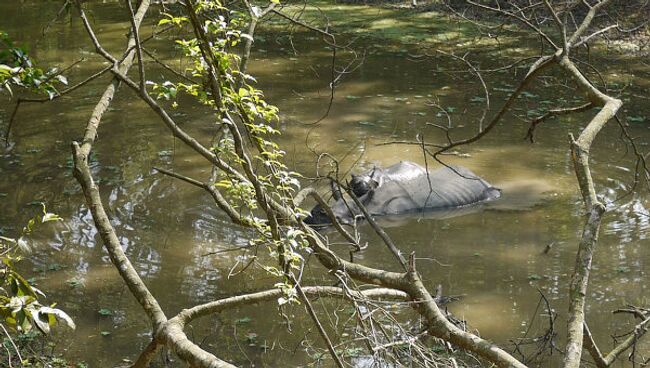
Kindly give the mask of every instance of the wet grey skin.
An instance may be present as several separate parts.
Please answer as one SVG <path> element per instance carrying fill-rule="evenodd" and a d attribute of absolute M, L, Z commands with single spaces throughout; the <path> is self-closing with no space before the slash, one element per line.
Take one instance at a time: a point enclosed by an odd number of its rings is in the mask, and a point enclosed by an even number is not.
<path fill-rule="evenodd" d="M 464 207 L 500 198 L 501 191 L 491 185 L 468 169 L 461 166 L 451 166 L 428 172 L 423 166 L 407 161 L 402 161 L 385 169 L 376 167 L 361 175 L 352 175 L 349 185 L 352 192 L 366 208 L 371 216 L 382 216 Z M 332 190 L 335 201 L 331 207 L 334 214 L 339 222 L 349 224 L 358 216 L 362 216 L 361 212 L 352 199 L 334 186 Z M 326 225 L 332 222 L 320 205 L 315 205 L 305 223 L 313 225 Z"/>

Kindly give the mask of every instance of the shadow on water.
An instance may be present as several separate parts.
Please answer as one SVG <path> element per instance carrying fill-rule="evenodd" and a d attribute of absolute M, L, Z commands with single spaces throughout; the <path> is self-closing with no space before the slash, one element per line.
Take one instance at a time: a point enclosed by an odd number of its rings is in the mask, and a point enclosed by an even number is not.
<path fill-rule="evenodd" d="M 480 142 L 444 159 L 446 163 L 464 165 L 503 191 L 502 199 L 474 208 L 380 219 L 405 254 L 416 253 L 419 271 L 432 290 L 441 285 L 444 293 L 466 295 L 449 308 L 491 340 L 507 345 L 510 338 L 521 336 L 532 322 L 538 332 L 543 326 L 535 318 L 540 288 L 560 315 L 557 326 L 564 326 L 568 285 L 583 217 L 568 150 L 567 133 L 580 131 L 581 116 L 549 121 L 539 128 L 537 144 L 523 142 L 528 125 L 512 115 Z M 316 126 L 304 126 L 322 116 L 329 100 L 330 53 L 311 35 L 295 33 L 291 44 L 285 33 L 274 28 L 256 43 L 251 69 L 268 97 L 282 112 L 280 144 L 291 168 L 313 178 L 317 153 L 327 151 L 341 158 L 344 171 L 361 172 L 375 165 L 387 166 L 405 159 L 423 164 L 423 154 L 417 146 L 384 143 L 395 140 L 413 140 L 418 133 L 428 142 L 445 140 L 440 131 L 426 127 L 426 123 L 447 123 L 429 103 L 435 99 L 453 118 L 455 138 L 475 134 L 480 113 L 481 87 L 469 76 L 437 72 L 441 69 L 459 67 L 444 58 L 421 63 L 409 59 L 405 49 L 418 43 L 402 44 L 398 37 L 379 45 L 379 38 L 362 37 L 357 44 L 370 50 L 359 70 L 346 76 L 337 90 L 329 116 Z M 253 256 L 245 251 L 249 232 L 231 224 L 198 189 L 154 173 L 153 166 L 166 167 L 193 177 L 208 178 L 211 168 L 171 136 L 153 114 L 126 89 L 121 89 L 104 121 L 92 163 L 106 206 L 128 255 L 168 314 L 187 306 L 272 285 L 276 281 L 262 270 L 235 274 Z M 71 172 L 69 141 L 79 138 L 83 125 L 107 80 L 103 78 L 77 94 L 51 104 L 22 106 L 13 138 L 15 146 L 0 159 L 0 230 L 11 235 L 39 208 L 29 204 L 38 199 L 66 219 L 66 223 L 39 236 L 37 251 L 22 265 L 27 273 L 77 321 L 78 330 L 57 332 L 57 343 L 69 356 L 89 362 L 91 366 L 114 366 L 124 357 L 133 358 L 148 341 L 148 324 L 109 262 Z M 588 320 L 600 346 L 610 346 L 609 334 L 625 331 L 632 322 L 611 315 L 611 311 L 628 303 L 648 303 L 650 251 L 649 196 L 643 192 L 614 203 L 630 186 L 632 161 L 615 125 L 606 127 L 593 150 L 592 163 L 599 193 L 610 202 L 595 260 L 589 297 Z M 265 366 L 296 366 L 308 363 L 314 350 L 302 343 L 304 334 L 317 341 L 301 308 L 291 308 L 293 334 L 287 334 L 274 304 L 241 308 L 193 325 L 193 334 L 206 337 L 203 345 L 242 365 L 254 363 Z M 8 1 L 0 4 L 3 14 L 35 14 L 35 18 L 8 17 L 3 30 L 36 47 L 34 55 L 41 63 L 71 64 L 80 49 L 90 60 L 74 69 L 70 80 L 79 80 L 101 68 L 76 20 L 54 24 L 44 37 L 39 28 L 57 11 L 56 2 L 25 1 L 15 8 Z M 649 66 L 605 54 L 601 58 L 605 75 L 615 75 L 617 83 L 634 82 L 623 95 L 629 116 L 650 116 L 647 103 L 638 99 L 650 85 Z M 105 24 L 101 40 L 112 48 L 121 48 L 127 23 L 119 16 L 120 7 L 108 2 L 95 8 L 96 21 Z M 208 142 L 216 127 L 202 108 L 182 99 L 175 117 L 203 142 Z M 359 227 L 369 247 L 354 257 L 368 265 L 397 270 L 390 254 L 368 226 Z M 367 28 L 384 34 L 403 33 L 405 17 L 389 23 L 381 9 L 337 7 L 347 15 L 357 8 L 376 15 Z M 512 74 L 490 76 L 494 104 L 502 100 L 517 81 Z M 418 15 L 439 28 L 428 37 L 449 38 L 468 32 L 430 15 Z M 523 114 L 553 97 L 535 89 L 516 104 Z M 648 123 L 631 123 L 630 129 L 639 142 L 650 142 Z M 304 275 L 313 282 L 323 282 L 323 272 L 313 265 Z M 9 105 L 0 105 L 0 127 L 8 120 Z M 169 59 L 179 67 L 183 61 Z M 647 342 L 638 348 L 650 350 Z M 111 315 L 97 313 L 106 308 Z"/>

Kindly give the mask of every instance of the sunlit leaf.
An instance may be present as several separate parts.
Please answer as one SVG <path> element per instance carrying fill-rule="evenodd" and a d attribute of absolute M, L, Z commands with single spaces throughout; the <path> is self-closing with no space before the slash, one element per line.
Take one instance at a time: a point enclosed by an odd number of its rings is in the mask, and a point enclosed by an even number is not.
<path fill-rule="evenodd" d="M 50 328 L 49 319 L 47 315 L 47 314 L 40 313 L 42 312 L 38 310 L 33 313 L 33 314 L 35 326 L 43 333 L 45 334 L 49 334 L 50 332 Z"/>
<path fill-rule="evenodd" d="M 56 320 L 65 322 L 66 325 L 72 329 L 75 329 L 76 327 L 75 323 L 69 315 L 60 309 L 48 307 L 41 307 L 38 311 L 42 314 L 47 314 L 52 316 L 56 318 Z"/>
<path fill-rule="evenodd" d="M 62 75 L 57 75 L 56 78 L 58 80 L 63 84 L 66 85 L 68 85 L 68 81 L 66 77 Z"/>
<path fill-rule="evenodd" d="M 53 213 L 50 213 L 48 212 L 44 214 L 42 218 L 42 223 L 44 223 L 52 221 L 62 221 L 63 219 L 59 216 Z"/>

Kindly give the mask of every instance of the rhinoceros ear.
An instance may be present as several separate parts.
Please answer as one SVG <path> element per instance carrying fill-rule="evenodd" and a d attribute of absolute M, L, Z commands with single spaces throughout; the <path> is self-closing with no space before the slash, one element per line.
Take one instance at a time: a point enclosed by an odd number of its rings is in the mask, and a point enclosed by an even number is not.
<path fill-rule="evenodd" d="M 341 199 L 342 197 L 341 191 L 338 185 L 335 180 L 331 179 L 330 180 L 330 184 L 332 192 L 333 198 L 337 201 Z"/>
<path fill-rule="evenodd" d="M 375 189 L 379 187 L 382 184 L 383 180 L 383 170 L 374 166 L 371 175 L 370 174 L 369 184 L 368 184 L 371 189 Z"/>

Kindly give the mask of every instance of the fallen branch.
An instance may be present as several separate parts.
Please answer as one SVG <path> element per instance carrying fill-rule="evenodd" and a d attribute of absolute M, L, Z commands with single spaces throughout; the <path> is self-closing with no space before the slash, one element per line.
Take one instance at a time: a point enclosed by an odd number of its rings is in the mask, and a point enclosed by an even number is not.
<path fill-rule="evenodd" d="M 594 360 L 598 368 L 607 368 L 611 366 L 621 354 L 636 344 L 639 339 L 648 331 L 648 326 L 650 326 L 650 315 L 641 322 L 637 324 L 633 330 L 627 338 L 615 347 L 604 357 L 595 343 L 586 323 L 584 325 L 584 331 L 585 347 Z"/>

